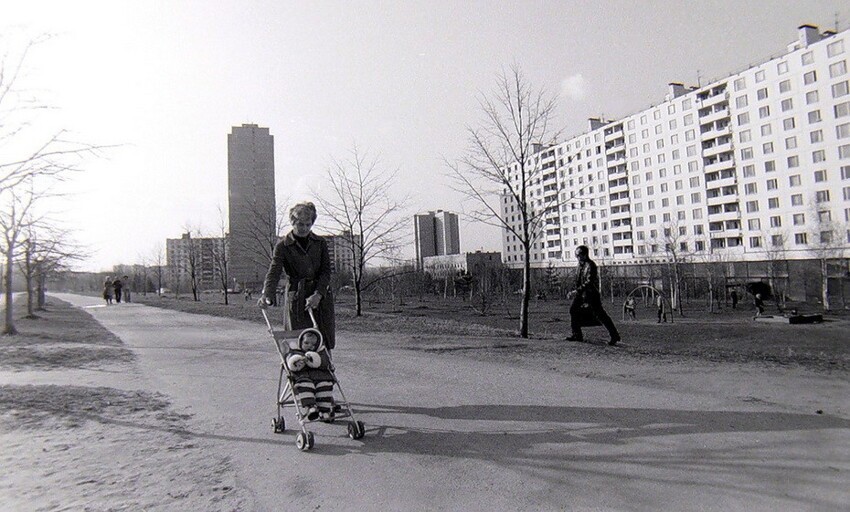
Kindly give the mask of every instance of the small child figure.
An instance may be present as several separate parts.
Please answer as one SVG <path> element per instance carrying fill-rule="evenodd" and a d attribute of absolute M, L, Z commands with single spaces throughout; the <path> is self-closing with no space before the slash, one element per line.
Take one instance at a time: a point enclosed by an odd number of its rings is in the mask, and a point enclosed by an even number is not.
<path fill-rule="evenodd" d="M 293 376 L 293 393 L 300 404 L 302 409 L 306 410 L 306 418 L 312 422 L 318 419 L 327 420 L 332 419 L 334 409 L 333 394 L 334 378 L 330 371 L 330 362 L 322 344 L 320 331 L 313 328 L 307 328 L 298 336 L 298 349 L 292 349 L 286 357 L 286 363 Z"/>
<path fill-rule="evenodd" d="M 756 309 L 756 313 L 754 318 L 757 318 L 763 315 L 764 311 L 764 303 L 762 297 L 760 293 L 756 293 L 754 297 L 754 305 Z"/>
<path fill-rule="evenodd" d="M 636 319 L 635 310 L 635 301 L 633 297 L 629 296 L 625 302 L 624 307 L 625 313 L 629 316 L 634 320 Z"/>

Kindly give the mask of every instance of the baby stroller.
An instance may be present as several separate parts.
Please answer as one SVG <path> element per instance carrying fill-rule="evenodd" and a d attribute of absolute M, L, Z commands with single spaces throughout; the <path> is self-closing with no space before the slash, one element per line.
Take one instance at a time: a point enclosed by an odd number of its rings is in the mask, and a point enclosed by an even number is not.
<path fill-rule="evenodd" d="M 361 439 L 365 433 L 364 423 L 355 419 L 353 412 L 335 375 L 333 364 L 330 360 L 330 355 L 322 339 L 313 310 L 308 310 L 314 327 L 298 330 L 274 330 L 265 309 L 261 309 L 264 318 L 280 357 L 280 367 L 277 397 L 277 416 L 272 419 L 273 433 L 283 433 L 285 429 L 285 422 L 282 409 L 288 407 L 294 408 L 296 418 L 300 426 L 300 431 L 296 437 L 296 445 L 300 451 L 308 451 L 314 447 L 314 433 L 306 429 L 307 424 L 317 421 L 322 421 L 330 423 L 343 418 L 351 418 L 347 423 L 348 434 L 351 439 Z M 314 333 L 319 338 L 319 346 L 316 350 L 329 360 L 328 370 L 335 388 L 339 391 L 341 400 L 334 400 L 333 417 L 320 419 L 308 419 L 307 413 L 296 399 L 294 392 L 295 385 L 293 371 L 287 361 L 287 354 L 298 347 L 299 338 L 306 330 Z M 291 327 L 288 318 L 288 305 L 284 298 L 284 327 Z"/>

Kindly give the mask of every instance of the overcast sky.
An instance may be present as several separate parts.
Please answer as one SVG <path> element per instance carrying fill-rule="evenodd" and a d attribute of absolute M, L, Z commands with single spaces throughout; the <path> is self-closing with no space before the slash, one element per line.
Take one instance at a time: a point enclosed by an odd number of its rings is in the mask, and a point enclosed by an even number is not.
<path fill-rule="evenodd" d="M 800 23 L 846 30 L 849 10 L 845 1 L 584 1 L 580 2 L 314 1 L 108 1 L 5 2 L 0 9 L 1 51 L 46 32 L 55 35 L 30 54 L 24 84 L 57 109 L 39 117 L 47 125 L 65 127 L 78 140 L 102 145 L 120 144 L 73 178 L 73 193 L 61 208 L 61 216 L 91 253 L 79 269 L 100 270 L 149 258 L 166 238 L 178 238 L 184 225 L 198 226 L 213 236 L 219 223 L 218 207 L 227 207 L 227 136 L 232 126 L 250 122 L 269 127 L 275 138 L 277 198 L 309 199 L 310 184 L 319 182 L 331 157 L 343 158 L 353 144 L 380 156 L 385 167 L 400 169 L 396 194 L 411 194 L 410 214 L 430 209 L 463 210 L 445 175 L 444 159 L 456 160 L 465 145 L 465 127 L 476 123 L 478 94 L 491 90 L 497 72 L 516 61 L 533 84 L 559 94 L 559 120 L 568 136 L 585 131 L 588 117 L 620 117 L 662 102 L 668 82 L 706 83 L 778 54 L 795 38 Z M 501 250 L 498 231 L 461 221 L 461 250 Z"/>

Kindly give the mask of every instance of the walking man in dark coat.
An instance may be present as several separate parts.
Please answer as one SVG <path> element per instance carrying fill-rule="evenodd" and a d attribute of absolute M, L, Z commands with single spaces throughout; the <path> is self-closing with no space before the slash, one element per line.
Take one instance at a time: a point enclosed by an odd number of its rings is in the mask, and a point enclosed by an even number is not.
<path fill-rule="evenodd" d="M 583 313 L 582 309 L 588 309 L 602 324 L 608 330 L 610 337 L 609 345 L 616 345 L 621 338 L 612 320 L 602 307 L 601 296 L 599 288 L 598 271 L 596 263 L 590 259 L 588 247 L 583 245 L 576 248 L 575 255 L 579 262 L 576 279 L 575 289 L 571 292 L 574 296 L 570 310 L 572 335 L 566 339 L 572 341 L 583 341 L 580 319 Z"/>

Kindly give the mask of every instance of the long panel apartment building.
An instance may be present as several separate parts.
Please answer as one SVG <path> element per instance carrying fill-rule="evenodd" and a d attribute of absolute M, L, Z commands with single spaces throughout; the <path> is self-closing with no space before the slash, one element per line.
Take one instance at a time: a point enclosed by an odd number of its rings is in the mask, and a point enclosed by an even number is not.
<path fill-rule="evenodd" d="M 531 190 L 535 209 L 549 209 L 544 229 L 531 254 L 533 267 L 575 265 L 574 249 L 587 244 L 595 256 L 614 264 L 646 264 L 668 262 L 673 248 L 678 254 L 717 255 L 727 261 L 764 261 L 780 250 L 784 259 L 810 259 L 816 250 L 831 247 L 839 254 L 850 245 L 850 96 L 847 66 L 848 31 L 820 33 L 815 26 L 801 25 L 798 38 L 783 55 L 698 88 L 672 83 L 664 102 L 616 121 L 591 119 L 588 132 L 537 152 L 532 163 L 539 172 Z M 503 230 L 503 252 L 506 264 L 515 267 L 522 265 L 522 247 L 507 230 Z M 501 196 L 503 214 L 509 223 L 520 219 L 510 195 Z"/>

